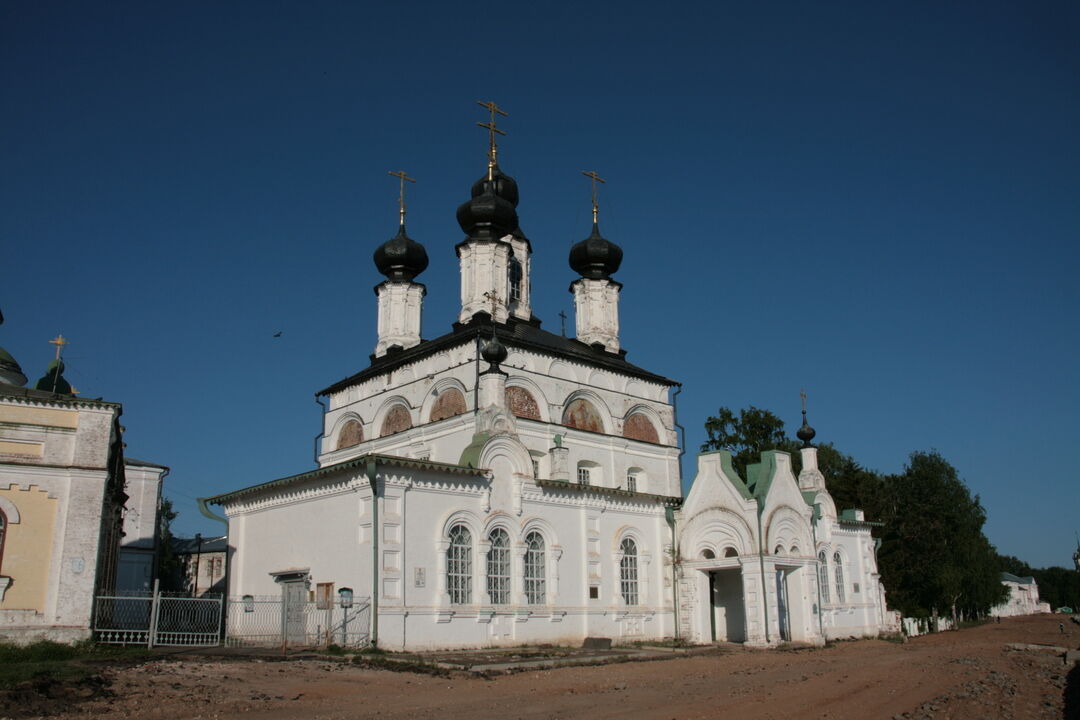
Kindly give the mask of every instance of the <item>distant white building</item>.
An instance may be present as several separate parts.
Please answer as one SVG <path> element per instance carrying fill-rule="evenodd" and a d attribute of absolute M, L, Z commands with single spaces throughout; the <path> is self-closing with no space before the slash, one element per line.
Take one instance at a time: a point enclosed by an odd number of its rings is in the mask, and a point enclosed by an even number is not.
<path fill-rule="evenodd" d="M 1009 597 L 1005 602 L 991 609 L 991 615 L 995 617 L 1004 617 L 1051 612 L 1049 604 L 1040 601 L 1037 583 L 1034 577 L 1021 577 L 1008 573 L 1002 572 L 1001 581 L 1009 591 Z"/>
<path fill-rule="evenodd" d="M 734 641 L 766 646 L 792 640 L 820 644 L 828 637 L 870 635 L 897 627 L 879 583 L 871 528 L 859 512 L 838 513 L 817 467 L 812 431 L 804 424 L 803 470 L 796 479 L 787 453 L 767 452 L 745 480 L 734 473 L 728 452 L 702 454 L 690 494 L 683 498 L 672 380 L 629 363 L 620 342 L 618 306 L 622 285 L 612 278 L 621 263 L 622 249 L 600 236 L 595 216 L 591 235 L 570 249 L 577 328 L 573 338 L 543 330 L 531 307 L 531 245 L 517 223 L 518 184 L 502 172 L 493 157 L 487 175 L 477 181 L 456 216 L 466 236 L 456 247 L 461 273 L 461 310 L 450 332 L 429 341 L 420 336 L 425 287 L 414 280 L 427 266 L 426 250 L 406 235 L 403 216 L 398 234 L 375 251 L 375 263 L 387 279 L 378 285 L 378 340 L 369 367 L 318 392 L 326 403 L 317 469 L 212 497 L 229 518 L 229 595 L 307 599 L 311 586 L 349 588 L 372 602 L 372 634 L 390 650 L 544 643 L 579 643 L 587 636 L 607 636 L 622 642 L 679 636 L 695 642 Z"/>

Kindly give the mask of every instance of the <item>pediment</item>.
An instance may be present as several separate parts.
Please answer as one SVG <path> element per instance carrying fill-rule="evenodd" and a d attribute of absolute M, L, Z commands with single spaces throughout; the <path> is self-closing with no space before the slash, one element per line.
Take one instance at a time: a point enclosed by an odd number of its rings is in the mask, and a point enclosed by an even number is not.
<path fill-rule="evenodd" d="M 740 514 L 756 508 L 756 503 L 731 465 L 731 454 L 725 450 L 698 454 L 698 469 L 682 509 L 683 518 L 689 519 L 709 509 L 715 508 L 728 509 Z"/>

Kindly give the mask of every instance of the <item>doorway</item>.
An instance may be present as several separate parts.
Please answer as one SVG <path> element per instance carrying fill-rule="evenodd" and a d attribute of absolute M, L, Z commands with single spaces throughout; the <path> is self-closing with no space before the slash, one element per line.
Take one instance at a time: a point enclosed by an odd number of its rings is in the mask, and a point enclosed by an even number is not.
<path fill-rule="evenodd" d="M 777 601 L 779 632 L 781 640 L 790 642 L 791 638 L 790 606 L 789 602 L 787 577 L 788 573 L 783 569 L 776 569 L 775 576 Z"/>
<path fill-rule="evenodd" d="M 715 642 L 746 642 L 746 618 L 741 568 L 708 571 L 710 606 L 710 618 L 711 640 Z"/>

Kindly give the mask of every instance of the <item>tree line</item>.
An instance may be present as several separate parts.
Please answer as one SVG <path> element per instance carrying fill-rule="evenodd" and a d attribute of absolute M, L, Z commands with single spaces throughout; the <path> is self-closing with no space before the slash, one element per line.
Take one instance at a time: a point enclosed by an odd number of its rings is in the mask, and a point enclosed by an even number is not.
<path fill-rule="evenodd" d="M 950 616 L 972 618 L 985 616 L 991 608 L 1007 599 L 1007 589 L 1000 582 L 1001 571 L 1037 578 L 1041 597 L 1054 608 L 1064 605 L 1080 608 L 1080 573 L 1062 568 L 1032 569 L 1014 557 L 999 555 L 982 531 L 987 517 L 978 495 L 973 496 L 955 469 L 937 450 L 912 452 L 901 474 L 885 474 L 868 468 L 830 443 L 817 444 L 818 464 L 838 508 L 863 508 L 867 518 L 885 523 L 875 534 L 881 541 L 878 557 L 879 572 L 888 594 L 889 606 L 910 617 Z M 761 451 L 779 450 L 791 453 L 796 474 L 800 471 L 800 442 L 788 436 L 782 420 L 772 412 L 751 406 L 736 413 L 724 406 L 704 423 L 707 435 L 702 451 L 724 449 L 732 452 L 734 469 L 745 479 L 747 464 L 759 461 Z"/>

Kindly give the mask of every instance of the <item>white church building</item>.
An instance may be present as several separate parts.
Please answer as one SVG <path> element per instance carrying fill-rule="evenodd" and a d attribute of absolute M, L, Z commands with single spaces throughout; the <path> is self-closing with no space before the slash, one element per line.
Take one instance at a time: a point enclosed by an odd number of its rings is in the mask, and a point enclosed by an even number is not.
<path fill-rule="evenodd" d="M 415 279 L 428 265 L 426 250 L 406 235 L 403 202 L 398 234 L 375 251 L 375 265 L 387 279 L 378 285 L 378 338 L 369 367 L 318 392 L 325 405 L 317 469 L 208 498 L 229 518 L 229 596 L 307 598 L 313 587 L 349 588 L 371 602 L 371 639 L 387 650 L 407 650 L 547 643 L 580 644 L 585 637 L 608 637 L 619 643 L 677 637 L 690 642 L 735 641 L 766 647 L 789 641 L 819 644 L 832 637 L 873 635 L 896 628 L 879 581 L 871 525 L 858 510 L 838 513 L 816 464 L 812 430 L 803 422 L 801 472 L 796 478 L 788 453 L 768 452 L 740 478 L 725 451 L 701 454 L 689 495 L 683 495 L 672 393 L 679 383 L 629 363 L 620 344 L 618 307 L 622 285 L 612 277 L 622 262 L 622 249 L 600 235 L 594 209 L 593 233 L 570 249 L 577 331 L 572 339 L 543 330 L 531 306 L 530 243 L 517 224 L 518 186 L 499 166 L 492 141 L 488 168 L 456 215 L 465 237 L 456 247 L 461 273 L 461 310 L 449 333 L 425 341 L 420 333 L 425 287 Z"/>

